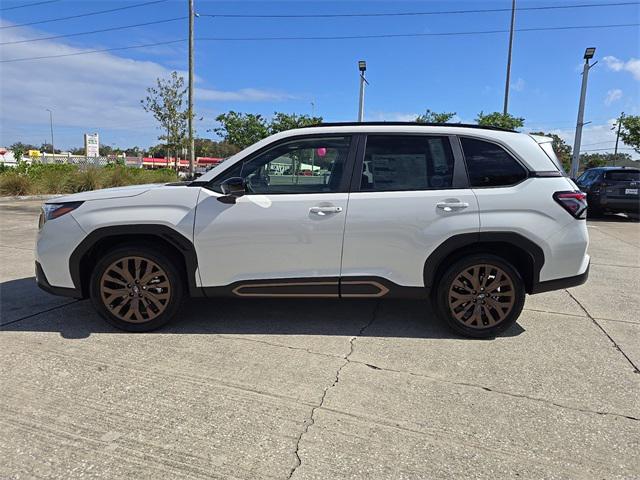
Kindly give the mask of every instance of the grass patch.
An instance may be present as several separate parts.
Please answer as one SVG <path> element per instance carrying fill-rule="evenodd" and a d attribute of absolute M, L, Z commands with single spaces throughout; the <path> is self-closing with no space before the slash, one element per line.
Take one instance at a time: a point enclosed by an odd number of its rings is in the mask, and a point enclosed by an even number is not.
<path fill-rule="evenodd" d="M 8 167 L 0 169 L 0 195 L 7 196 L 13 196 L 35 194 L 65 194 L 114 187 L 140 184 L 159 183 L 165 183 L 177 180 L 177 175 L 173 170 L 164 168 L 153 170 L 127 167 L 122 165 L 110 165 L 106 167 L 82 166 L 71 164 L 29 164 L 23 162 L 14 168 Z"/>

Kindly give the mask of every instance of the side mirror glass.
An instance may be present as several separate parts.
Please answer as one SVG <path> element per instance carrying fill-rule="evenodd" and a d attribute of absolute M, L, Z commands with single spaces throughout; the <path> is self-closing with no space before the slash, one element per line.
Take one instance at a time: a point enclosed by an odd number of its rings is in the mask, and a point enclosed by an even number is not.
<path fill-rule="evenodd" d="M 220 184 L 220 187 L 224 196 L 219 198 L 220 201 L 224 203 L 235 203 L 236 199 L 244 195 L 247 191 L 247 187 L 246 180 L 241 177 L 231 177 Z"/>

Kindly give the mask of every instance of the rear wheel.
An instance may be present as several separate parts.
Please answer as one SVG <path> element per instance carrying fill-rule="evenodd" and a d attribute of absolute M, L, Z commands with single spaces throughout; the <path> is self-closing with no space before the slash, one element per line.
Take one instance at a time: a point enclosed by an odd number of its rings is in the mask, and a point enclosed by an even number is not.
<path fill-rule="evenodd" d="M 436 307 L 441 318 L 455 331 L 466 336 L 481 338 L 492 337 L 509 328 L 518 318 L 524 305 L 525 293 L 524 283 L 518 271 L 508 262 L 497 256 L 486 254 L 474 254 L 460 260 L 449 267 L 441 278 L 436 293 Z"/>
<path fill-rule="evenodd" d="M 113 325 L 124 330 L 138 332 L 153 330 L 167 323 L 176 313 L 183 296 L 183 283 L 178 270 L 170 256 L 160 251 L 136 246 L 124 246 L 111 251 L 98 262 L 91 276 L 90 295 L 93 304 L 100 314 Z"/>

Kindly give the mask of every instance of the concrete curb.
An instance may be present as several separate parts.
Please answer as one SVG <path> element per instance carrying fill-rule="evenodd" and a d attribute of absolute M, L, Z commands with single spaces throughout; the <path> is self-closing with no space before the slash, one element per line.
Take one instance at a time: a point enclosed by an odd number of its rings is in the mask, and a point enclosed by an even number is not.
<path fill-rule="evenodd" d="M 15 196 L 8 196 L 0 197 L 0 201 L 23 200 L 45 200 L 57 198 L 64 196 L 63 194 L 51 194 L 49 195 L 37 195 Z"/>

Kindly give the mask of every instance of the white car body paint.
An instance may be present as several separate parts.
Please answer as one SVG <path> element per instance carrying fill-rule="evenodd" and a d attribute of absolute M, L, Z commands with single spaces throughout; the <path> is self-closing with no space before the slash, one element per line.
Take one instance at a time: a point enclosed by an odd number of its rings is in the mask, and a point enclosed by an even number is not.
<path fill-rule="evenodd" d="M 218 201 L 220 194 L 201 186 L 147 185 L 84 192 L 55 199 L 50 203 L 85 202 L 73 212 L 46 222 L 38 234 L 36 256 L 50 284 L 55 287 L 74 288 L 69 265 L 72 252 L 92 231 L 113 226 L 150 224 L 168 226 L 193 243 L 197 255 L 198 269 L 194 274 L 197 286 L 220 287 L 244 280 L 354 276 L 382 277 L 401 286 L 424 287 L 423 271 L 426 259 L 443 242 L 456 234 L 482 232 L 507 232 L 518 233 L 538 245 L 544 252 L 545 262 L 540 273 L 541 282 L 584 274 L 589 262 L 586 221 L 575 219 L 552 198 L 553 192 L 577 189 L 565 176 L 549 178 L 530 178 L 512 187 L 411 191 L 257 195 L 246 194 L 231 205 Z M 304 128 L 280 133 L 263 140 L 235 155 L 200 178 L 202 183 L 212 179 L 256 151 L 274 142 L 294 136 L 325 134 L 396 133 L 458 135 L 499 143 L 532 172 L 558 171 L 556 166 L 538 144 L 542 139 L 518 133 L 451 126 L 442 127 L 410 125 L 357 125 Z M 464 208 L 446 211 L 436 205 L 443 202 L 466 204 Z M 334 213 L 318 214 L 317 208 L 338 208 Z"/>

